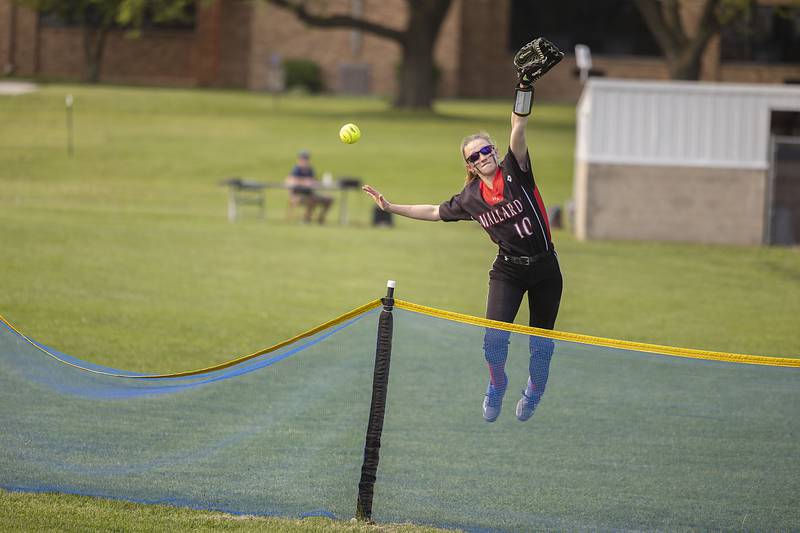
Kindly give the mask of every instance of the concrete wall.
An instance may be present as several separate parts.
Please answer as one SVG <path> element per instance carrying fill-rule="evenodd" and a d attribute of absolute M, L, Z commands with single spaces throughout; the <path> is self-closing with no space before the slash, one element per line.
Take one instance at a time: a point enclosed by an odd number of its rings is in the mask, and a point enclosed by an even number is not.
<path fill-rule="evenodd" d="M 757 245 L 763 242 L 765 226 L 765 198 L 767 182 L 767 171 L 693 167 L 621 165 L 578 162 L 575 175 L 576 233 L 579 239 L 608 239 L 673 241 Z"/>

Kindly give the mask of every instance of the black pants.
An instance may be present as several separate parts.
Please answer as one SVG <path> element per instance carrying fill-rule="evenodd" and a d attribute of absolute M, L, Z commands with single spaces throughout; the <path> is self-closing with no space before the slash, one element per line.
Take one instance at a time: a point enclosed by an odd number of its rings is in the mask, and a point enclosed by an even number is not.
<path fill-rule="evenodd" d="M 529 266 L 517 265 L 505 262 L 499 255 L 489 274 L 489 289 L 486 318 L 499 321 L 512 323 L 519 309 L 523 296 L 527 291 L 530 315 L 529 326 L 553 330 L 559 308 L 562 290 L 562 278 L 556 254 L 552 253 Z"/>
<path fill-rule="evenodd" d="M 505 262 L 501 256 L 497 258 L 489 274 L 490 278 L 486 317 L 490 319 L 509 323 L 513 322 L 519 309 L 523 296 L 527 291 L 530 315 L 529 326 L 553 330 L 559 308 L 563 284 L 557 257 L 554 253 L 540 259 L 530 266 L 517 265 Z M 551 339 L 530 336 L 529 347 L 530 354 L 528 391 L 536 403 L 541 398 L 548 378 L 550 361 L 554 350 L 554 345 Z M 491 386 L 504 390 L 507 384 L 504 369 L 507 357 L 510 332 L 491 328 L 487 328 L 484 338 L 484 355 L 489 366 Z"/>

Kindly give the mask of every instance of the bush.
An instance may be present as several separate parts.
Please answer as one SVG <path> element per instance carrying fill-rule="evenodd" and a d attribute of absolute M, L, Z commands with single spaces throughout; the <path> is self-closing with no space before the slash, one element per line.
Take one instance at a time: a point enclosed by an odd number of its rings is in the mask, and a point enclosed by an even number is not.
<path fill-rule="evenodd" d="M 297 59 L 285 60 L 283 64 L 285 72 L 286 88 L 302 87 L 312 93 L 316 93 L 320 92 L 324 89 L 321 69 L 318 64 L 309 60 Z"/>

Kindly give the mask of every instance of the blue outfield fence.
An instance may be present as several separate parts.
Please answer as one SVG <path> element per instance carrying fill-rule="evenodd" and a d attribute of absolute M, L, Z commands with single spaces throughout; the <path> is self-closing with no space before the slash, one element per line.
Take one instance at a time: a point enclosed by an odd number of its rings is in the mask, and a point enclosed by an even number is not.
<path fill-rule="evenodd" d="M 504 325 L 397 301 L 388 392 L 372 514 L 377 522 L 411 522 L 472 530 L 597 529 L 800 529 L 800 466 L 800 361 L 655 347 Z M 379 302 L 373 302 L 272 348 L 210 368 L 175 375 L 147 376 L 91 365 L 36 343 L 4 322 L 0 330 L 0 487 L 11 490 L 63 492 L 259 515 L 352 517 L 355 512 L 371 396 Z M 497 422 L 486 423 L 481 410 L 489 374 L 483 348 L 490 333 L 500 332 L 509 352 L 502 354 L 509 383 Z M 532 368 L 542 397 L 529 421 L 519 422 L 514 411 Z"/>

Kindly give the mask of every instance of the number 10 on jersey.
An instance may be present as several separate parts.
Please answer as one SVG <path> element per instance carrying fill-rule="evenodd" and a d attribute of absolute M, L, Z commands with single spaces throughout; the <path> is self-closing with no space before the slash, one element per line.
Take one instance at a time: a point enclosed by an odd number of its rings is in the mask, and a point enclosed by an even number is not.
<path fill-rule="evenodd" d="M 527 236 L 533 236 L 533 229 L 531 220 L 527 217 L 525 217 L 519 222 L 514 224 L 514 227 L 520 238 L 524 238 Z"/>

